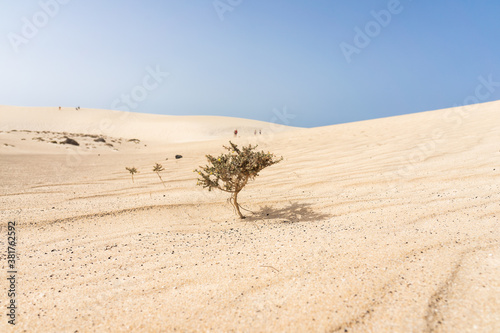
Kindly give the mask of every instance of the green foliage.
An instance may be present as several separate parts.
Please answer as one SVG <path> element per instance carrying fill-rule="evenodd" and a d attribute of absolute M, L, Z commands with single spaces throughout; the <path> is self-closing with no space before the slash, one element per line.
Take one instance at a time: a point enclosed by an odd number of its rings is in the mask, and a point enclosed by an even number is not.
<path fill-rule="evenodd" d="M 213 188 L 231 193 L 230 202 L 235 208 L 240 218 L 244 218 L 240 211 L 240 206 L 237 201 L 237 196 L 247 183 L 257 177 L 260 171 L 268 167 L 281 161 L 283 157 L 278 158 L 273 154 L 269 152 L 255 152 L 256 146 L 249 145 L 240 149 L 235 144 L 230 141 L 230 147 L 223 147 L 230 152 L 217 157 L 206 155 L 209 164 L 194 171 L 199 174 L 197 185 L 207 188 L 210 192 Z"/>
<path fill-rule="evenodd" d="M 162 183 L 165 188 L 166 186 L 163 181 L 159 172 L 160 172 L 165 170 L 161 164 L 157 163 L 153 166 L 153 171 L 156 172 Z"/>
<path fill-rule="evenodd" d="M 133 184 L 134 182 L 134 174 L 139 172 L 138 171 L 135 167 L 128 168 L 130 167 L 125 167 L 125 169 L 129 171 L 132 177 Z"/>

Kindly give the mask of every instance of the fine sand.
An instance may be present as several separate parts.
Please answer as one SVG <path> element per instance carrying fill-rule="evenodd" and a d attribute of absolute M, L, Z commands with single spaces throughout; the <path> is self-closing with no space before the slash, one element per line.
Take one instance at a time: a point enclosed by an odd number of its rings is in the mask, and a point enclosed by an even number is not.
<path fill-rule="evenodd" d="M 311 129 L 294 128 L 244 119 L 217 117 L 179 117 L 69 108 L 0 107 L 0 254 L 2 273 L 0 288 L 0 332 L 41 332 L 500 332 L 500 101 L 471 106 Z M 241 145 L 251 143 L 284 157 L 283 161 L 265 170 L 240 193 L 239 201 L 247 210 L 245 220 L 238 219 L 227 201 L 227 193 L 209 192 L 197 186 L 194 169 L 205 164 L 205 154 L 220 154 L 229 140 Z M 15 221 L 17 242 L 16 326 L 7 324 L 7 221 Z M 162 164 L 165 188 L 151 168 L 157 162 Z M 132 179 L 124 167 L 136 167 L 140 172 Z M 78 141 L 79 146 L 61 143 L 68 138 Z"/>

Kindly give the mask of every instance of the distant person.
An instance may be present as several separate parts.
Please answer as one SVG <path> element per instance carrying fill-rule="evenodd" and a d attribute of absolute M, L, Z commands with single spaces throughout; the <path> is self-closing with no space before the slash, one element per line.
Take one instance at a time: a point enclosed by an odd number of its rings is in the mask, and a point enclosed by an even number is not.
<path fill-rule="evenodd" d="M 61 106 L 59 106 L 59 110 L 61 110 Z"/>
<path fill-rule="evenodd" d="M 237 137 L 238 132 L 236 128 L 234 131 L 234 137 Z"/>
<path fill-rule="evenodd" d="M 257 133 L 257 130 L 254 130 L 254 135 L 258 134 Z"/>
<path fill-rule="evenodd" d="M 259 135 L 261 135 L 262 134 L 260 129 L 259 131 Z"/>

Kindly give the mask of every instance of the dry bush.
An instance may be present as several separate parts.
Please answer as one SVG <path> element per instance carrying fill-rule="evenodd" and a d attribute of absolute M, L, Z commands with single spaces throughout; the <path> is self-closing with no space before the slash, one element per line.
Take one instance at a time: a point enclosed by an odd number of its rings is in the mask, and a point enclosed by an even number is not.
<path fill-rule="evenodd" d="M 138 171 L 135 167 L 128 168 L 130 167 L 125 167 L 125 169 L 129 171 L 132 177 L 133 184 L 134 182 L 134 174 L 139 172 Z"/>
<path fill-rule="evenodd" d="M 223 147 L 230 152 L 216 157 L 210 155 L 206 155 L 209 164 L 194 171 L 199 174 L 197 185 L 202 186 L 210 191 L 215 188 L 225 192 L 231 193 L 230 201 L 240 218 L 245 218 L 242 214 L 237 199 L 239 193 L 249 181 L 254 179 L 259 173 L 263 169 L 281 161 L 283 157 L 277 158 L 274 154 L 267 152 L 255 152 L 256 146 L 249 145 L 240 149 L 235 144 L 230 141 L 230 147 Z"/>
<path fill-rule="evenodd" d="M 165 188 L 167 186 L 164 183 L 163 178 L 162 180 L 160 173 L 158 173 L 165 170 L 161 164 L 157 163 L 153 166 L 153 171 L 156 172 L 162 183 Z"/>

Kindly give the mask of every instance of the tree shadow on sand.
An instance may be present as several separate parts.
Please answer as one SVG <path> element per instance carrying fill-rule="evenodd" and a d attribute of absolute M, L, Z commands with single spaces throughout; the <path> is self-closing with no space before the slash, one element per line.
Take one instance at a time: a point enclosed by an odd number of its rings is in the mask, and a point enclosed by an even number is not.
<path fill-rule="evenodd" d="M 267 205 L 260 207 L 260 209 L 251 213 L 249 211 L 245 221 L 270 220 L 279 220 L 284 223 L 306 222 L 319 221 L 325 220 L 332 217 L 332 215 L 314 211 L 311 207 L 311 204 L 294 202 L 282 208 L 275 208 Z"/>

